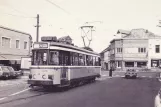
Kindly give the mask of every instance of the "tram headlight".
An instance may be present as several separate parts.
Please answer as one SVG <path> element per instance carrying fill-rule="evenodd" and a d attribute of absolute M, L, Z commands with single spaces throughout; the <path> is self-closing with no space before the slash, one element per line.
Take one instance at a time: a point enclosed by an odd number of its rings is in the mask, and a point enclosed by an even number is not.
<path fill-rule="evenodd" d="M 41 78 L 46 79 L 45 75 L 45 74 L 41 76 L 43 77 Z"/>
<path fill-rule="evenodd" d="M 54 76 L 52 75 L 48 75 L 48 79 L 49 79 L 53 80 L 54 78 Z"/>
<path fill-rule="evenodd" d="M 29 74 L 29 79 L 33 78 L 32 77 L 32 74 Z"/>

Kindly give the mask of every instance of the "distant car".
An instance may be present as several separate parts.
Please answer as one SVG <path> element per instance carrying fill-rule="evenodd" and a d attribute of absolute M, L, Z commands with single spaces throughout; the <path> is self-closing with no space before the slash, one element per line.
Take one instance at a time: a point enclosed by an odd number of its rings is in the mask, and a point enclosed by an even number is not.
<path fill-rule="evenodd" d="M 125 78 L 137 78 L 137 73 L 135 69 L 127 69 L 126 73 L 125 74 Z"/>
<path fill-rule="evenodd" d="M 161 88 L 155 98 L 154 103 L 154 107 L 161 107 Z"/>

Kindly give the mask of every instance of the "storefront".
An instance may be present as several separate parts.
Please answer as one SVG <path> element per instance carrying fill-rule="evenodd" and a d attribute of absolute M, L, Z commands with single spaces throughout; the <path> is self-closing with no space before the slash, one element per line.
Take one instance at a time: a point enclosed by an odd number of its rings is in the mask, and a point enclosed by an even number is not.
<path fill-rule="evenodd" d="M 151 60 L 151 67 L 159 67 L 160 61 L 158 60 Z"/>

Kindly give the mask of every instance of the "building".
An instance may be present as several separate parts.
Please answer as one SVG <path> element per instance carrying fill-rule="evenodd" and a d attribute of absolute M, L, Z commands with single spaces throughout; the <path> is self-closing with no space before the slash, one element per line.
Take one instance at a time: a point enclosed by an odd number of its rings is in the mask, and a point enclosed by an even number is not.
<path fill-rule="evenodd" d="M 157 38 L 153 38 L 149 39 L 148 43 L 149 41 L 148 45 L 149 43 L 148 48 L 149 48 L 148 57 L 148 63 L 149 61 L 148 66 L 149 69 L 159 67 L 161 67 L 161 46 L 160 48 L 161 44 L 161 38 L 159 37 Z"/>
<path fill-rule="evenodd" d="M 72 40 L 70 36 L 65 36 L 58 39 L 58 41 L 62 43 L 71 44 L 72 44 Z"/>
<path fill-rule="evenodd" d="M 30 55 L 30 51 L 32 43 L 32 38 L 30 34 L 26 33 L 16 30 L 1 26 L 0 27 L 0 64 L 13 66 L 15 70 L 19 70 L 20 68 L 21 57 L 25 57 Z"/>
<path fill-rule="evenodd" d="M 113 39 L 110 43 L 110 51 L 109 49 L 110 57 L 110 67 L 114 67 L 115 69 L 119 69 L 123 70 L 130 67 L 140 68 L 144 68 L 159 67 L 159 65 L 161 62 L 160 48 L 161 40 L 161 36 L 158 36 L 147 30 L 143 29 L 134 29 L 130 31 L 120 30 L 118 30 L 117 35 L 121 36 L 121 38 Z"/>
<path fill-rule="evenodd" d="M 110 62 L 110 58 L 109 60 L 110 56 L 109 57 L 110 54 L 109 53 L 110 47 L 110 46 L 105 49 L 100 53 L 101 59 L 101 66 L 102 70 L 109 70 L 110 68 L 110 64 L 109 66 Z"/>

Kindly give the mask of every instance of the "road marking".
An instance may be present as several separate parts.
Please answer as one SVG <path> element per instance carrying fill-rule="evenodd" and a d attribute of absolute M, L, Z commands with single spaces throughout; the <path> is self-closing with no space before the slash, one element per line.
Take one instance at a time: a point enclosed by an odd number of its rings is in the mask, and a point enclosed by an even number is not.
<path fill-rule="evenodd" d="M 28 88 L 26 89 L 25 89 L 21 91 L 14 93 L 8 96 L 12 96 L 17 95 L 30 89 L 32 88 Z"/>
<path fill-rule="evenodd" d="M 8 97 L 2 97 L 4 98 L 0 98 L 0 100 L 3 100 L 7 98 Z"/>

